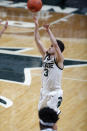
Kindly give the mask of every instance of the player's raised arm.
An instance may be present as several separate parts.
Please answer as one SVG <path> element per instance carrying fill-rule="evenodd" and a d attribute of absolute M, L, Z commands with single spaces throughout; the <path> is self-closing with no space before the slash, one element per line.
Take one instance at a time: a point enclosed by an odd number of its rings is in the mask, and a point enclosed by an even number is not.
<path fill-rule="evenodd" d="M 0 32 L 0 38 L 1 36 L 7 28 L 8 26 L 8 22 L 7 20 L 3 28 Z"/>
<path fill-rule="evenodd" d="M 43 43 L 41 42 L 39 32 L 39 27 L 38 20 L 35 16 L 34 18 L 35 26 L 35 30 L 34 34 L 36 43 L 39 50 L 42 56 L 44 57 L 45 53 L 46 53 L 46 49 L 43 47 Z"/>
<path fill-rule="evenodd" d="M 64 60 L 64 56 L 63 58 L 62 52 L 59 46 L 59 44 L 56 39 L 49 27 L 48 23 L 47 25 L 42 26 L 47 30 L 45 31 L 47 31 L 51 41 L 56 51 L 58 58 L 58 62 L 63 62 Z"/>

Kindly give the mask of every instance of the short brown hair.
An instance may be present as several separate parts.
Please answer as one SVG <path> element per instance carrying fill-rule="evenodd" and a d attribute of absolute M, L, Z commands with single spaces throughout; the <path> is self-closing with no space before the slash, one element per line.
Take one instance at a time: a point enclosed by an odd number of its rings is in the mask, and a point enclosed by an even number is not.
<path fill-rule="evenodd" d="M 65 48 L 64 43 L 60 40 L 56 40 L 61 51 L 62 52 L 63 52 Z"/>

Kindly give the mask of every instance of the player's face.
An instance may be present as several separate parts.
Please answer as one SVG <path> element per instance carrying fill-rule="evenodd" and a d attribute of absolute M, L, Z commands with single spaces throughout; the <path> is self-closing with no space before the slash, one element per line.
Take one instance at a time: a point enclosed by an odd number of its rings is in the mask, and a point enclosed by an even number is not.
<path fill-rule="evenodd" d="M 54 55 L 55 53 L 55 48 L 53 46 L 52 44 L 48 50 L 48 53 Z"/>

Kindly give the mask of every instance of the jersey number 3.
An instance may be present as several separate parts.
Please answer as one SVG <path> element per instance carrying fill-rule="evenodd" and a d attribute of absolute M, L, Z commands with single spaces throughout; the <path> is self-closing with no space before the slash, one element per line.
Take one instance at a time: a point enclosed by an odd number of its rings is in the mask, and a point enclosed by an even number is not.
<path fill-rule="evenodd" d="M 62 100 L 62 97 L 58 97 L 57 109 L 61 104 Z"/>
<path fill-rule="evenodd" d="M 47 78 L 48 74 L 48 69 L 44 69 L 44 76 L 46 76 Z"/>

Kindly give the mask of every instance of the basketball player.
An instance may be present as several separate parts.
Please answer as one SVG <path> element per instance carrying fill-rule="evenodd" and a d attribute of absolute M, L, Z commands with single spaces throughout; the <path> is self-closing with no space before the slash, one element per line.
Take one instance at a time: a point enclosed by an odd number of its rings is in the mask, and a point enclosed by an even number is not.
<path fill-rule="evenodd" d="M 8 22 L 7 20 L 3 28 L 0 32 L 0 37 L 1 37 L 5 30 L 6 30 L 8 26 Z M 0 23 L 1 25 L 1 20 Z"/>
<path fill-rule="evenodd" d="M 58 116 L 57 113 L 52 109 L 48 107 L 43 107 L 45 108 L 41 108 L 39 111 L 39 114 L 38 112 L 40 123 L 39 121 L 40 127 L 40 131 L 57 131 L 57 127 L 56 123 L 59 118 L 59 114 Z"/>
<path fill-rule="evenodd" d="M 64 61 L 64 57 L 62 53 L 64 50 L 64 45 L 62 41 L 58 40 L 56 40 L 56 39 L 51 31 L 49 27 L 49 25 L 44 25 L 45 30 L 46 30 L 50 38 L 51 42 L 51 47 L 50 45 L 49 49 L 45 49 L 42 42 L 41 43 L 39 32 L 39 27 L 38 20 L 35 16 L 34 18 L 35 26 L 35 38 L 36 44 L 43 58 L 41 59 L 43 59 L 42 74 L 42 87 L 40 93 L 40 100 L 38 106 L 39 111 L 42 108 L 47 106 L 51 108 L 52 109 L 54 109 L 57 113 L 58 115 L 60 112 L 59 107 L 61 104 L 62 100 L 63 92 L 61 88 L 62 71 L 64 67 L 63 63 Z"/>

